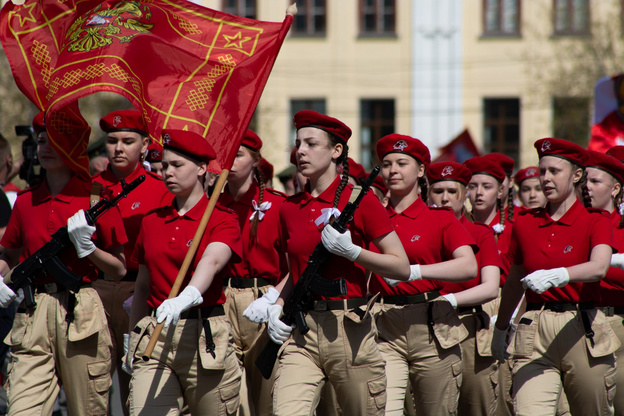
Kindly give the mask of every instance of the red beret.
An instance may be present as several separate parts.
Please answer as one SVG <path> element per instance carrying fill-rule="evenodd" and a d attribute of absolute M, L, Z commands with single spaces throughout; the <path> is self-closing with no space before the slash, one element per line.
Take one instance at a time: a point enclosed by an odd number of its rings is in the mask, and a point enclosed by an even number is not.
<path fill-rule="evenodd" d="M 567 140 L 552 138 L 542 138 L 544 139 L 537 140 L 534 145 L 537 150 L 540 159 L 544 156 L 553 156 L 565 159 L 573 163 L 580 165 L 584 167 L 587 160 L 587 155 L 585 149 L 578 145 Z"/>
<path fill-rule="evenodd" d="M 349 176 L 354 177 L 359 184 L 359 178 L 366 178 L 367 176 L 366 172 L 363 166 L 360 164 L 356 162 L 350 157 L 348 158 L 349 172 Z"/>
<path fill-rule="evenodd" d="M 624 146 L 614 146 L 607 150 L 606 154 L 613 157 L 617 159 L 621 162 L 624 163 Z"/>
<path fill-rule="evenodd" d="M 509 176 L 513 173 L 515 162 L 512 158 L 503 154 L 494 152 L 487 154 L 483 157 L 489 158 L 493 160 L 497 163 L 501 165 L 506 174 Z"/>
<path fill-rule="evenodd" d="M 467 186 L 472 176 L 472 173 L 468 167 L 456 162 L 449 161 L 447 162 L 439 162 L 429 165 L 427 172 L 427 176 L 429 183 L 433 183 L 441 181 L 456 181 L 461 183 L 466 186 Z"/>
<path fill-rule="evenodd" d="M 148 145 L 147 150 L 147 155 L 145 160 L 148 162 L 161 162 L 162 160 L 162 154 L 163 148 L 160 144 L 156 142 L 153 142 Z"/>
<path fill-rule="evenodd" d="M 162 129 L 162 139 L 164 149 L 171 149 L 183 154 L 192 159 L 202 161 L 207 163 L 211 160 L 216 159 L 216 154 L 212 147 L 204 137 L 196 133 L 190 131 L 180 130 Z"/>
<path fill-rule="evenodd" d="M 381 175 L 377 175 L 374 180 L 374 181 L 372 185 L 373 186 L 380 190 L 384 195 L 387 193 L 388 189 L 387 189 L 383 180 L 383 178 Z M 368 177 L 368 173 L 366 176 Z"/>
<path fill-rule="evenodd" d="M 378 158 L 381 160 L 389 153 L 404 153 L 410 155 L 426 167 L 431 161 L 429 149 L 418 139 L 408 136 L 394 133 L 383 137 L 377 142 L 376 149 Z"/>
<path fill-rule="evenodd" d="M 274 169 L 273 165 L 264 158 L 262 157 L 259 162 L 258 167 L 265 181 L 267 181 L 272 178 L 274 173 Z"/>
<path fill-rule="evenodd" d="M 106 116 L 100 119 L 100 126 L 103 131 L 107 133 L 121 131 L 135 132 L 143 136 L 148 136 L 148 130 L 141 112 L 135 109 L 131 109 L 129 110 L 120 110 L 111 112 Z"/>
<path fill-rule="evenodd" d="M 525 179 L 534 178 L 539 178 L 539 168 L 535 166 L 531 166 L 522 169 L 517 172 L 514 177 L 514 181 L 517 186 L 521 186 L 520 185 Z"/>
<path fill-rule="evenodd" d="M 44 112 L 39 112 L 33 119 L 32 124 L 35 134 L 38 134 L 46 130 L 44 119 Z"/>
<path fill-rule="evenodd" d="M 348 141 L 352 133 L 351 129 L 339 120 L 310 110 L 304 110 L 297 112 L 294 116 L 293 121 L 296 128 L 298 130 L 305 127 L 314 127 L 325 131 L 345 143 Z"/>
<path fill-rule="evenodd" d="M 252 130 L 248 129 L 242 139 L 241 145 L 247 147 L 247 148 L 256 152 L 259 152 L 262 147 L 263 143 L 259 136 Z"/>
<path fill-rule="evenodd" d="M 588 157 L 587 163 L 587 167 L 597 168 L 602 170 L 606 172 L 615 178 L 620 184 L 624 184 L 624 165 L 620 161 L 613 157 L 596 151 L 590 150 L 586 150 Z"/>
<path fill-rule="evenodd" d="M 480 174 L 484 174 L 489 175 L 497 179 L 501 184 L 504 180 L 506 175 L 505 172 L 499 163 L 490 158 L 486 158 L 485 156 L 478 156 L 472 158 L 465 161 L 464 164 L 472 173 L 472 175 Z"/>

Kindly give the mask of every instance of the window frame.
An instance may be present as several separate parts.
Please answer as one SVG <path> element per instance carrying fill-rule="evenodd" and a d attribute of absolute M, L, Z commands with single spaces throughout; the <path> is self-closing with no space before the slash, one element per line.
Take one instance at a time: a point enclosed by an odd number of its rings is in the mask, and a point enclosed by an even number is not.
<path fill-rule="evenodd" d="M 521 143 L 521 130 L 522 108 L 522 102 L 520 97 L 483 97 L 483 148 L 486 153 L 495 152 L 506 154 L 514 159 L 517 165 L 520 159 Z M 517 101 L 518 112 L 517 113 L 517 118 L 510 117 L 505 114 L 503 101 L 511 102 L 513 100 Z M 517 126 L 518 136 L 515 145 L 512 147 L 506 139 L 505 129 L 510 126 Z M 498 101 L 497 110 L 498 116 L 495 118 L 488 118 L 487 109 L 487 105 L 488 101 Z M 489 142 L 487 141 L 488 137 L 488 129 L 492 127 L 496 129 L 496 138 L 489 137 Z"/>
<path fill-rule="evenodd" d="M 319 0 L 323 2 L 322 7 L 323 12 L 322 12 L 324 28 L 321 30 L 316 30 L 315 23 L 315 16 L 320 15 L 314 13 L 317 6 L 314 3 L 315 0 L 299 0 L 297 3 L 298 11 L 292 26 L 291 27 L 290 35 L 294 37 L 302 37 L 321 38 L 327 36 L 327 31 L 328 21 L 327 17 L 328 13 L 327 0 Z M 304 31 L 297 30 L 297 18 L 302 16 L 305 16 L 305 24 L 306 30 Z M 291 5 L 292 1 L 287 4 Z"/>
<path fill-rule="evenodd" d="M 503 18 L 505 11 L 504 6 L 505 0 L 496 0 L 498 3 L 498 8 L 497 29 L 489 30 L 487 26 L 488 0 L 482 0 L 482 37 L 521 37 L 522 7 L 522 0 L 516 0 L 515 10 L 516 8 L 516 29 L 513 31 L 507 31 L 503 29 Z"/>
<path fill-rule="evenodd" d="M 392 28 L 389 30 L 384 30 L 384 18 L 386 14 L 385 11 L 384 0 L 372 0 L 374 3 L 372 7 L 374 8 L 375 25 L 375 29 L 371 31 L 366 29 L 365 20 L 366 5 L 363 3 L 367 0 L 358 0 L 358 23 L 359 37 L 367 38 L 374 37 L 397 37 L 397 0 L 389 0 L 393 2 L 392 7 Z"/>
<path fill-rule="evenodd" d="M 258 0 L 252 0 L 254 4 L 253 5 L 253 16 L 249 16 L 246 14 L 247 10 L 246 0 L 232 0 L 236 2 L 235 9 L 235 13 L 232 13 L 232 11 L 228 11 L 227 2 L 229 0 L 222 0 L 222 5 L 221 10 L 227 13 L 247 18 L 253 19 L 257 19 L 258 4 Z"/>
<path fill-rule="evenodd" d="M 377 158 L 376 151 L 376 143 L 385 135 L 390 134 L 396 131 L 397 115 L 397 99 L 394 97 L 377 97 L 373 98 L 360 98 L 359 112 L 360 114 L 360 160 L 365 169 L 369 171 L 377 164 L 382 162 Z M 392 120 L 383 118 L 365 117 L 364 110 L 365 103 L 369 103 L 373 106 L 383 103 L 391 103 L 392 107 Z M 383 109 L 380 107 L 373 109 L 373 113 L 383 113 Z M 370 137 L 367 137 L 367 132 L 370 128 Z M 371 143 L 366 143 L 367 139 Z"/>
<path fill-rule="evenodd" d="M 581 37 L 591 35 L 591 5 L 590 0 L 584 0 L 586 5 L 586 24 L 584 28 L 577 30 L 573 28 L 574 17 L 577 11 L 574 5 L 574 0 L 552 0 L 552 15 L 553 37 L 574 36 Z M 557 22 L 558 12 L 557 3 L 560 1 L 566 1 L 566 8 L 568 12 L 568 17 L 565 28 L 561 30 L 557 30 Z"/>

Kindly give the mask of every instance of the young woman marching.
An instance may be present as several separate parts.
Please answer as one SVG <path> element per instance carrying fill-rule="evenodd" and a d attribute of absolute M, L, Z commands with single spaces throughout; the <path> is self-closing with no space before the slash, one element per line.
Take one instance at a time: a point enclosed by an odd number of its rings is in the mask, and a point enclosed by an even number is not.
<path fill-rule="evenodd" d="M 98 277 L 98 269 L 117 280 L 126 274 L 123 247 L 127 240 L 121 217 L 117 208 L 110 209 L 92 226 L 88 224 L 83 210 L 90 208 L 92 182 L 73 172 L 59 155 L 60 151 L 49 139 L 44 124 L 43 112 L 32 121 L 37 138 L 37 156 L 46 173 L 43 182 L 20 193 L 1 243 L 3 251 L 0 261 L 0 273 L 4 276 L 22 260 L 30 257 L 47 242 L 58 229 L 66 225 L 75 250 L 68 248 L 61 252 L 58 259 L 74 273 L 81 277 L 81 289 L 75 293 L 57 282 L 55 278 L 46 274 L 34 287 L 36 308 L 28 307 L 23 303 L 19 306 L 11 332 L 4 341 L 11 346 L 11 361 L 7 387 L 9 407 L 8 414 L 51 415 L 62 384 L 65 389 L 69 414 L 83 416 L 108 414 L 112 344 L 106 321 L 104 308 L 92 284 Z M 3 308 L 16 296 L 4 283 L 0 283 L 0 300 Z"/>
<path fill-rule="evenodd" d="M 512 223 L 515 217 L 517 209 L 513 202 L 514 198 L 513 191 L 513 172 L 515 165 L 514 159 L 504 154 L 495 152 L 491 152 L 482 156 L 493 161 L 501 167 L 505 174 L 504 179 L 502 183 L 503 187 L 503 192 L 501 197 L 503 209 L 504 209 L 505 222 Z"/>
<path fill-rule="evenodd" d="M 497 404 L 498 367 L 496 359 L 492 357 L 490 348 L 491 332 L 490 316 L 481 305 L 496 298 L 499 292 L 500 269 L 502 265 L 492 230 L 483 224 L 473 223 L 466 218 L 464 205 L 467 195 L 466 187 L 472 175 L 469 169 L 463 165 L 453 162 L 432 163 L 426 171 L 429 182 L 429 203 L 438 207 L 449 207 L 476 242 L 479 250 L 476 255 L 478 266 L 478 274 L 476 278 L 465 282 L 446 282 L 441 292 L 445 294 L 450 303 L 456 308 L 462 323 L 468 329 L 468 337 L 461 343 L 463 367 L 458 409 L 458 415 L 471 415 L 480 416 L 496 414 Z"/>
<path fill-rule="evenodd" d="M 391 195 L 386 209 L 411 263 L 409 281 L 401 283 L 379 273 L 372 275 L 370 283 L 370 293 L 380 295 L 377 307 L 378 346 L 385 360 L 388 380 L 386 415 L 402 415 L 408 379 L 411 383 L 417 414 L 430 415 L 447 415 L 456 413 L 462 373 L 460 342 L 468 335 L 452 305 L 439 295 L 445 281 L 463 281 L 476 277 L 477 263 L 473 251 L 474 241 L 452 213 L 445 209 L 433 209 L 426 205 L 427 188 L 424 174 L 430 159 L 429 151 L 420 140 L 404 135 L 390 134 L 377 142 L 377 154 L 382 163 L 382 175 Z"/>
<path fill-rule="evenodd" d="M 616 373 L 614 352 L 620 345 L 603 312 L 595 307 L 599 299 L 599 280 L 603 278 L 608 268 L 612 250 L 612 232 L 609 218 L 603 213 L 589 212 L 577 198 L 577 189 L 582 195 L 587 207 L 590 203 L 585 184 L 587 154 L 580 146 L 565 140 L 548 138 L 539 140 L 535 144 L 539 156 L 540 180 L 548 202 L 544 209 L 525 211 L 514 223 L 510 248 L 508 254 L 512 267 L 505 285 L 492 342 L 492 352 L 497 359 L 504 360 L 507 355 L 507 332 L 512 314 L 526 289 L 527 311 L 522 315 L 515 336 L 513 350 L 513 398 L 516 415 L 554 415 L 563 386 L 572 414 L 587 415 L 612 415 Z"/>
<path fill-rule="evenodd" d="M 281 293 L 277 303 L 269 307 L 269 335 L 277 344 L 289 340 L 282 348 L 274 388 L 274 415 L 309 415 L 313 413 L 319 398 L 321 384 L 327 379 L 334 387 L 340 407 L 345 415 L 384 415 L 386 393 L 386 377 L 384 362 L 375 342 L 375 327 L 370 309 L 372 301 L 367 301 L 366 278 L 365 273 L 367 269 L 395 279 L 408 279 L 409 265 L 400 241 L 395 233 L 383 207 L 372 193 L 367 194 L 356 211 L 347 231 L 342 235 L 328 224 L 349 201 L 353 188 L 348 184 L 347 142 L 352 131 L 340 120 L 308 110 L 295 113 L 294 124 L 297 129 L 296 156 L 300 173 L 309 180 L 304 191 L 287 199 L 280 209 L 281 245 L 287 252 L 291 272 L 279 286 Z M 331 296 L 316 295 L 306 315 L 306 322 L 310 329 L 304 336 L 297 329 L 289 341 L 292 328 L 279 320 L 283 302 L 306 267 L 308 258 L 320 240 L 333 255 L 323 270 L 321 278 L 332 280 L 345 278 L 348 293 L 343 296 Z M 337 176 L 337 164 L 344 166 L 342 177 Z M 368 251 L 374 245 L 379 252 Z"/>
<path fill-rule="evenodd" d="M 228 318 L 232 324 L 234 333 L 235 347 L 246 372 L 247 390 L 256 415 L 272 415 L 271 391 L 274 380 L 264 380 L 254 363 L 264 344 L 255 342 L 265 327 L 254 322 L 265 322 L 267 318 L 267 305 L 275 302 L 280 294 L 274 287 L 288 268 L 284 257 L 276 248 L 279 235 L 279 208 L 287 196 L 265 187 L 265 179 L 258 168 L 262 141 L 254 131 L 247 130 L 228 176 L 228 181 L 225 191 L 220 197 L 220 203 L 237 213 L 242 234 L 243 252 L 242 262 L 230 265 L 227 277 L 224 282 L 226 298 L 225 306 Z M 264 301 L 253 303 L 257 298 Z"/>
<path fill-rule="evenodd" d="M 167 299 L 208 203 L 203 184 L 207 163 L 216 157 L 214 151 L 202 136 L 188 131 L 174 130 L 163 130 L 163 179 L 167 188 L 175 197 L 171 205 L 157 209 L 143 218 L 134 256 L 140 265 L 130 319 L 131 338 L 129 352 L 126 356 L 126 366 L 133 368 L 130 395 L 130 414 L 177 415 L 185 404 L 193 415 L 219 415 L 234 414 L 238 408 L 241 371 L 233 346 L 232 330 L 224 310 L 223 276 L 221 272 L 230 260 L 239 261 L 242 250 L 238 220 L 234 212 L 215 206 L 178 297 Z M 164 322 L 164 327 L 148 362 L 141 359 L 157 322 Z"/>
<path fill-rule="evenodd" d="M 587 187 L 592 207 L 604 210 L 609 213 L 614 236 L 615 246 L 620 252 L 624 251 L 624 226 L 619 207 L 622 200 L 622 186 L 624 182 L 624 165 L 618 160 L 610 156 L 591 150 L 587 150 L 588 157 L 587 168 Z M 600 282 L 600 304 L 614 332 L 622 344 L 615 353 L 619 369 L 624 369 L 624 271 L 618 267 L 622 267 L 621 259 L 624 255 L 620 254 L 613 254 L 611 265 L 616 267 L 609 268 L 604 278 Z M 624 415 L 624 371 L 618 371 L 614 404 L 615 415 Z"/>
<path fill-rule="evenodd" d="M 519 170 L 514 177 L 514 181 L 518 189 L 518 196 L 523 208 L 529 209 L 542 208 L 546 205 L 546 198 L 542 190 L 539 178 L 539 167 L 535 166 L 531 166 L 526 168 Z"/>

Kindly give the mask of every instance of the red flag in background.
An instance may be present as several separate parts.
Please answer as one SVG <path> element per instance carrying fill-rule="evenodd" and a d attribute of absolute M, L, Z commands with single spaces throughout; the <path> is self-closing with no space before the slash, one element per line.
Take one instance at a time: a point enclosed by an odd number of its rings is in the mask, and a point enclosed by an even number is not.
<path fill-rule="evenodd" d="M 162 128 L 187 129 L 205 136 L 217 152 L 220 168 L 230 168 L 243 135 L 249 123 L 285 36 L 292 22 L 292 16 L 287 15 L 283 23 L 262 22 L 211 10 L 187 1 L 152 0 L 148 2 L 111 0 L 63 1 L 28 0 L 19 7 L 9 2 L 3 7 L 0 17 L 0 34 L 18 87 L 52 120 L 56 111 L 77 99 L 96 92 L 107 91 L 121 94 L 142 110 L 152 139 L 159 141 Z"/>
<path fill-rule="evenodd" d="M 481 155 L 467 129 L 466 129 L 445 146 L 439 149 L 440 153 L 438 157 L 431 162 L 436 162 L 453 161 L 459 163 L 463 163 L 465 160 Z"/>

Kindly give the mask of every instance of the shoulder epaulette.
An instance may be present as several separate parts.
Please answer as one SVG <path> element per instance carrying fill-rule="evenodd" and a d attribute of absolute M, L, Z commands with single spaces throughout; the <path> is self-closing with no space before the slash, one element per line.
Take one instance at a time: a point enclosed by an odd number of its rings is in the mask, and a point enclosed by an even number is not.
<path fill-rule="evenodd" d="M 284 193 L 279 191 L 271 188 L 265 188 L 264 190 L 274 195 L 279 196 L 286 198 L 289 196 Z"/>

